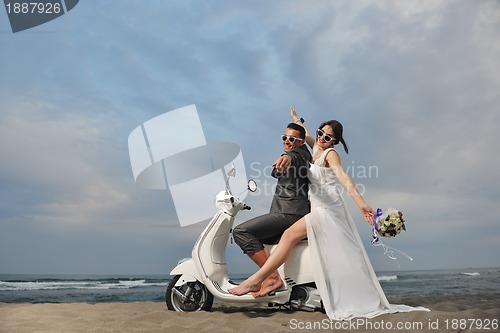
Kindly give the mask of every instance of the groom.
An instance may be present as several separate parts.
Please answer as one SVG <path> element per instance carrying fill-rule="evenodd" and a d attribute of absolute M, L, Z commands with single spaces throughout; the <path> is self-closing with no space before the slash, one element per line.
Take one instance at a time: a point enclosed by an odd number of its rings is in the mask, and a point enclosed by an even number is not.
<path fill-rule="evenodd" d="M 305 131 L 303 127 L 295 123 L 289 123 L 282 137 L 284 152 L 273 164 L 272 176 L 278 180 L 270 211 L 268 214 L 256 217 L 235 227 L 233 231 L 233 238 L 243 251 L 261 268 L 270 256 L 263 244 L 277 244 L 281 236 L 286 229 L 305 215 L 310 212 L 310 205 L 308 199 L 308 184 L 307 171 L 312 157 L 305 144 Z M 253 293 L 253 297 L 264 296 L 270 292 L 281 288 L 284 283 L 276 270 L 262 284 L 259 292 Z"/>

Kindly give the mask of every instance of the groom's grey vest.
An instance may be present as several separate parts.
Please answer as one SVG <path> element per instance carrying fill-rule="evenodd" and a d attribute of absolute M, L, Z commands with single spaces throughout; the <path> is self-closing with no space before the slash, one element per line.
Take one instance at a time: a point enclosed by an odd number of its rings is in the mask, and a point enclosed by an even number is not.
<path fill-rule="evenodd" d="M 310 204 L 308 198 L 308 187 L 309 181 L 307 177 L 307 173 L 312 156 L 307 148 L 304 145 L 285 153 L 292 158 L 292 165 L 286 173 L 282 174 L 273 169 L 272 176 L 278 180 L 270 211 L 272 213 L 294 214 L 303 216 L 310 212 Z"/>

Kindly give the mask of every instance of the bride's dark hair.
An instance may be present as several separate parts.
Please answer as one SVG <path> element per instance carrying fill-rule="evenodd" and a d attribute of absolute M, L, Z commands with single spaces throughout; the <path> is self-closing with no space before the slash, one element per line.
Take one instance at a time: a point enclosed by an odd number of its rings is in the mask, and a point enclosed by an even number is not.
<path fill-rule="evenodd" d="M 325 126 L 328 125 L 332 128 L 333 132 L 335 139 L 334 137 L 333 145 L 335 145 L 339 143 L 339 142 L 342 143 L 344 149 L 347 154 L 348 154 L 348 147 L 343 137 L 343 127 L 341 123 L 336 120 L 329 120 L 329 121 L 322 122 L 318 128 L 321 129 Z"/>

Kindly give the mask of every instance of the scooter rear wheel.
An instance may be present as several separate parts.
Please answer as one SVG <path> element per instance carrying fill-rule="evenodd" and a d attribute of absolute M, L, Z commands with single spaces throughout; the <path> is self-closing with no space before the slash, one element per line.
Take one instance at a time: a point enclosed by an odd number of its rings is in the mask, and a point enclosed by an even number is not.
<path fill-rule="evenodd" d="M 188 282 L 180 286 L 174 286 L 182 275 L 176 275 L 169 284 L 166 291 L 166 304 L 168 309 L 172 311 L 185 312 L 204 311 L 208 311 L 211 309 L 213 302 L 213 295 L 208 290 L 205 285 L 198 281 L 194 282 Z"/>

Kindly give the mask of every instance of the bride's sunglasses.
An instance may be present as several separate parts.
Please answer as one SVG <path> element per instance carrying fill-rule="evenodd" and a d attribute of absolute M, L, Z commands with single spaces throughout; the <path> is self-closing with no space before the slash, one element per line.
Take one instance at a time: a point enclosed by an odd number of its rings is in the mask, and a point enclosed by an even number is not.
<path fill-rule="evenodd" d="M 292 136 L 282 135 L 281 138 L 284 143 L 287 139 L 288 139 L 290 143 L 294 143 L 296 139 L 297 140 L 299 141 L 303 140 L 303 139 Z"/>
<path fill-rule="evenodd" d="M 334 139 L 334 138 L 329 135 L 324 133 L 321 129 L 318 129 L 317 132 L 316 131 L 318 137 L 324 136 L 324 140 L 327 142 L 329 142 Z"/>

